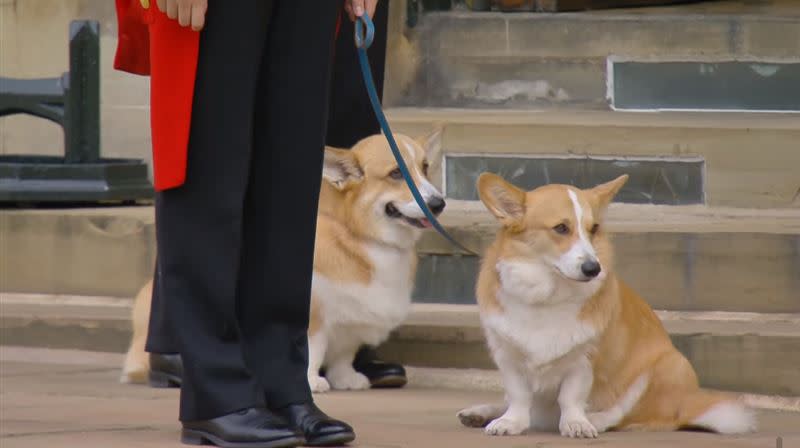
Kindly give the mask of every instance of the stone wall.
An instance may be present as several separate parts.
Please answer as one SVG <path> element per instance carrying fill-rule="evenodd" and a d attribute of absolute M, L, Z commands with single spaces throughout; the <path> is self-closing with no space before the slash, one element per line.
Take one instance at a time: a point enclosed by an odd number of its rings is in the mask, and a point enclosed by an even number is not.
<path fill-rule="evenodd" d="M 149 84 L 147 78 L 115 71 L 112 66 L 117 40 L 117 29 L 113 0 L 0 0 L 0 76 L 27 78 L 46 78 L 59 76 L 68 69 L 68 33 L 70 21 L 78 19 L 92 19 L 100 22 L 101 42 L 101 149 L 103 156 L 139 158 L 146 159 L 150 166 L 149 101 Z M 63 154 L 63 135 L 58 125 L 48 121 L 24 115 L 0 118 L 0 154 Z"/>

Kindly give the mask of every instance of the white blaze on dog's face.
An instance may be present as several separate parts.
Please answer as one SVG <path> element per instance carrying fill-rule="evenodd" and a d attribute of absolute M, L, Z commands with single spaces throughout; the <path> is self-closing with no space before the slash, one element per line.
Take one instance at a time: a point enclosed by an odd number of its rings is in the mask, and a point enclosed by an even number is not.
<path fill-rule="evenodd" d="M 346 195 L 346 202 L 349 206 L 349 221 L 360 233 L 388 244 L 405 247 L 414 244 L 419 235 L 418 230 L 430 227 L 430 223 L 414 199 L 391 152 L 388 142 L 383 135 L 374 135 L 359 142 L 349 151 L 327 148 L 323 173 L 323 178 Z M 440 214 L 446 205 L 443 196 L 427 177 L 430 161 L 437 157 L 435 153 L 440 146 L 441 128 L 426 136 L 416 139 L 400 134 L 395 135 L 399 149 L 413 179 L 429 209 L 436 215 Z"/>
<path fill-rule="evenodd" d="M 606 275 L 606 269 L 611 262 L 610 245 L 603 231 L 603 215 L 609 203 L 627 180 L 627 175 L 588 190 L 583 190 L 567 185 L 547 185 L 528 192 L 523 191 L 492 174 L 483 174 L 478 181 L 478 190 L 482 201 L 503 225 L 504 244 L 501 256 L 503 260 L 525 264 L 530 272 L 541 272 L 542 268 L 552 271 L 568 282 L 588 283 L 601 281 Z"/>

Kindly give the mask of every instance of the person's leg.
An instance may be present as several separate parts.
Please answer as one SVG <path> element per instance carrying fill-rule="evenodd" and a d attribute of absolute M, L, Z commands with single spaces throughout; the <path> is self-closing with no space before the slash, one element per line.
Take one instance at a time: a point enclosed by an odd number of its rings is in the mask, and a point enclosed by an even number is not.
<path fill-rule="evenodd" d="M 183 422 L 210 419 L 257 405 L 259 392 L 253 378 L 244 367 L 241 348 L 236 336 L 235 295 L 241 244 L 242 210 L 252 146 L 253 102 L 259 65 L 266 40 L 271 1 L 250 0 L 246 2 L 211 2 L 201 36 L 189 143 L 186 181 L 184 185 L 158 193 L 156 197 L 156 215 L 158 250 L 158 286 L 156 298 L 164 303 L 163 312 L 155 314 L 149 349 L 177 348 L 181 354 L 184 367 L 179 417 Z M 174 336 L 176 347 L 160 347 L 161 339 L 156 332 L 166 327 L 171 328 L 166 334 Z"/>
<path fill-rule="evenodd" d="M 183 373 L 182 363 L 176 339 L 166 318 L 167 314 L 163 297 L 160 291 L 160 281 L 158 273 L 158 263 L 156 259 L 152 289 L 147 341 L 145 349 L 149 354 L 149 364 L 148 381 L 150 386 L 159 388 L 174 387 L 180 387 L 182 380 Z"/>
<path fill-rule="evenodd" d="M 313 0 L 287 0 L 276 3 L 257 95 L 254 149 L 244 215 L 244 233 L 237 298 L 237 308 L 246 363 L 256 375 L 264 389 L 269 407 L 280 407 L 292 403 L 309 401 L 311 397 L 307 380 L 307 334 L 316 221 L 323 155 L 331 49 L 337 14 L 342 2 L 320 2 Z"/>
<path fill-rule="evenodd" d="M 356 50 L 353 44 L 354 25 L 343 12 L 341 27 L 335 43 L 335 56 L 332 71 L 332 84 L 330 97 L 326 144 L 339 147 L 350 147 L 363 138 L 381 131 L 371 107 L 362 81 Z M 170 332 L 169 322 L 165 319 L 164 302 L 160 293 L 158 276 L 155 275 L 147 351 L 151 353 L 151 376 L 169 378 L 169 383 L 151 381 L 152 386 L 162 386 L 180 383 L 182 368 L 175 337 Z M 405 384 L 405 372 L 402 365 L 380 361 L 371 348 L 363 347 L 355 358 L 354 368 L 369 378 L 375 387 L 397 387 Z M 373 19 L 376 29 L 375 38 L 368 52 L 374 80 L 380 98 L 382 96 L 386 50 L 388 15 L 388 0 L 378 2 Z"/>
<path fill-rule="evenodd" d="M 146 347 L 146 351 L 150 353 L 169 354 L 174 354 L 179 352 L 175 335 L 172 333 L 172 329 L 167 319 L 166 304 L 160 291 L 161 282 L 159 273 L 158 260 L 156 259 L 154 271 L 152 295 L 151 300 L 151 309 L 149 317 L 148 332 L 148 337 Z"/>
<path fill-rule="evenodd" d="M 277 2 L 270 27 L 268 43 L 261 71 L 257 95 L 254 149 L 245 205 L 242 254 L 237 295 L 237 312 L 246 364 L 264 389 L 268 406 L 289 420 L 292 425 L 302 431 L 310 444 L 345 443 L 355 438 L 351 427 L 328 417 L 314 406 L 307 378 L 308 358 L 307 331 L 308 327 L 316 222 L 325 138 L 330 68 L 334 30 L 341 1 L 285 0 Z"/>

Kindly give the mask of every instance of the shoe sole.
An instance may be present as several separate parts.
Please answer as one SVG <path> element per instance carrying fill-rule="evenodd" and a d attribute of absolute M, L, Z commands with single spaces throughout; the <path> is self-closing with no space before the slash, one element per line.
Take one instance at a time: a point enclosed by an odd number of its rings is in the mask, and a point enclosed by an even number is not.
<path fill-rule="evenodd" d="M 178 376 L 156 371 L 150 371 L 148 374 L 148 382 L 151 387 L 156 388 L 180 388 L 181 386 L 182 378 Z"/>
<path fill-rule="evenodd" d="M 355 438 L 355 434 L 352 432 L 343 432 L 329 435 L 306 441 L 306 446 L 322 447 L 333 446 L 338 446 L 346 444 L 352 442 Z"/>
<path fill-rule="evenodd" d="M 385 376 L 375 380 L 371 382 L 371 388 L 401 388 L 407 384 L 407 378 L 404 376 Z"/>
<path fill-rule="evenodd" d="M 278 439 L 266 442 L 228 442 L 208 432 L 195 430 L 183 429 L 181 436 L 181 443 L 189 445 L 212 445 L 224 448 L 291 448 L 305 445 L 305 439 L 298 437 L 293 437 Z"/>

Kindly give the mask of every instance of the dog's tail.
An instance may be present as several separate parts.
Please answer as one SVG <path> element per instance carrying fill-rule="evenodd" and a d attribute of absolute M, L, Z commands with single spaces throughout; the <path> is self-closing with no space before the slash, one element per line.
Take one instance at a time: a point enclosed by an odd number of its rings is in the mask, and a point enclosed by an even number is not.
<path fill-rule="evenodd" d="M 591 412 L 586 416 L 600 433 L 613 428 L 627 430 L 664 430 L 697 429 L 724 434 L 738 434 L 756 431 L 756 421 L 754 412 L 732 396 L 724 393 L 701 389 L 696 386 L 683 389 L 674 389 L 665 395 L 663 388 L 648 391 L 649 379 L 648 374 L 642 374 L 629 386 L 627 390 L 611 408 L 598 412 Z M 644 402 L 639 401 L 646 395 Z"/>
<path fill-rule="evenodd" d="M 723 434 L 741 434 L 755 431 L 757 426 L 754 412 L 734 397 L 720 392 L 698 389 L 691 392 L 687 392 L 682 399 L 679 413 L 681 428 L 694 428 L 701 429 Z"/>
<path fill-rule="evenodd" d="M 124 361 L 120 382 L 125 383 L 132 383 L 139 384 L 146 383 L 149 370 L 149 357 L 145 349 L 145 345 L 147 336 L 151 303 L 153 284 L 151 279 L 139 292 L 134 301 L 131 318 L 133 332 L 130 345 Z"/>

